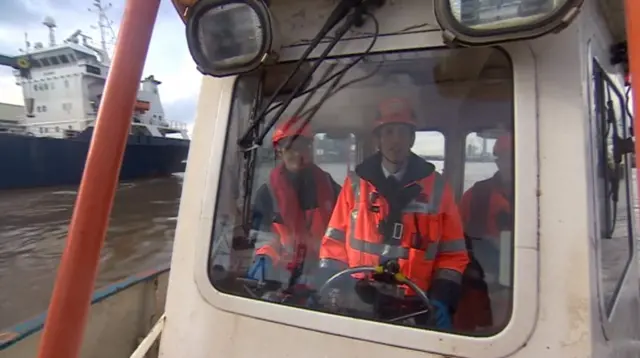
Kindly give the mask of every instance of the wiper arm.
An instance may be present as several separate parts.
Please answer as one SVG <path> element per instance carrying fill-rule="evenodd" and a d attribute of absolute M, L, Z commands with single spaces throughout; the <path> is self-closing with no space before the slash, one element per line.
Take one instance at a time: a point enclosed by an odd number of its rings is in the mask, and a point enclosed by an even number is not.
<path fill-rule="evenodd" d="M 296 63 L 296 65 L 290 74 L 276 90 L 262 109 L 252 124 L 238 141 L 238 145 L 246 149 L 256 146 L 261 146 L 265 136 L 295 97 L 299 94 L 301 89 L 306 83 L 335 46 L 351 27 L 355 24 L 362 25 L 362 16 L 368 5 L 374 5 L 381 6 L 384 0 L 342 0 L 333 11 L 321 29 Z M 255 138 L 251 137 L 251 132 L 263 121 L 266 114 L 275 100 L 282 92 L 284 88 L 296 74 L 312 52 L 319 44 L 326 35 L 332 29 L 354 9 L 361 8 L 354 15 L 348 18 L 345 24 L 336 31 L 336 35 L 325 49 L 318 60 L 314 64 L 310 70 L 283 102 L 278 111 L 270 122 L 265 127 L 262 134 Z"/>

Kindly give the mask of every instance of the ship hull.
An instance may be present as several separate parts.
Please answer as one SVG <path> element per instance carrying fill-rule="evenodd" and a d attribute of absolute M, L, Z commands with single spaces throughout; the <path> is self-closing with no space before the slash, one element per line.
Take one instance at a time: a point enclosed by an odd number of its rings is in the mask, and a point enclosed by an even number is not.
<path fill-rule="evenodd" d="M 63 139 L 7 134 L 0 133 L 0 190 L 26 188 L 72 185 L 79 185 L 81 178 L 89 147 L 92 131 L 89 129 L 73 139 Z M 129 135 L 120 174 L 120 180 L 130 180 L 153 177 L 161 177 L 184 171 L 190 141 L 181 139 L 158 137 Z"/>

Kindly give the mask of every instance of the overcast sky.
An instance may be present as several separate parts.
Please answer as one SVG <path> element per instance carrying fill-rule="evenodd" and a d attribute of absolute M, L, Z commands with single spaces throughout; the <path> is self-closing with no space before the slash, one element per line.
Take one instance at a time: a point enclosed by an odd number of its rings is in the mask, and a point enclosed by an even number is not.
<path fill-rule="evenodd" d="M 143 77 L 153 74 L 161 82 L 160 91 L 161 99 L 168 119 L 186 122 L 193 122 L 201 76 L 196 69 L 188 51 L 184 34 L 184 26 L 169 1 L 163 0 L 161 6 L 144 70 Z M 24 33 L 27 31 L 30 43 L 41 42 L 48 45 L 48 30 L 42 23 L 46 15 L 53 17 L 57 24 L 56 35 L 58 44 L 79 28 L 92 37 L 96 45 L 100 43 L 99 31 L 90 27 L 97 24 L 97 14 L 87 11 L 93 0 L 0 0 L 0 54 L 11 56 L 19 54 L 19 49 L 24 47 Z M 15 81 L 10 68 L 0 66 L 0 102 L 19 104 L 23 104 L 21 88 L 15 85 Z M 112 8 L 106 13 L 113 22 L 116 33 L 123 11 L 124 0 L 112 0 Z"/>

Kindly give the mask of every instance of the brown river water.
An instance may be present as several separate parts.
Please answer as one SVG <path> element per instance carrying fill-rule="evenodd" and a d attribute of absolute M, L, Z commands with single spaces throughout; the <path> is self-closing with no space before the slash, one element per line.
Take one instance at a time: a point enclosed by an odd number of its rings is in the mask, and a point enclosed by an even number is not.
<path fill-rule="evenodd" d="M 45 188 L 24 190 L 0 191 L 0 329 L 12 325 L 46 310 L 51 293 L 60 256 L 64 247 L 68 226 L 76 196 L 76 188 Z M 106 241 L 102 250 L 96 289 L 153 266 L 169 263 L 182 185 L 182 176 L 175 176 L 170 178 L 156 179 L 120 184 L 117 191 Z"/>

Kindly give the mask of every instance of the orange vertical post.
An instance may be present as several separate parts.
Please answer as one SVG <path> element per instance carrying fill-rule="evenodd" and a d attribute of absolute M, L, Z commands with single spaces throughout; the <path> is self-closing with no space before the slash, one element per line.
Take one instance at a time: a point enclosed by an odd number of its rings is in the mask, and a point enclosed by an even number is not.
<path fill-rule="evenodd" d="M 634 123 L 633 124 L 634 134 L 640 133 L 640 1 L 636 0 L 626 0 L 625 5 L 626 27 L 628 52 L 633 100 Z M 636 170 L 640 170 L 640 141 L 638 141 L 636 136 L 635 144 L 636 160 Z M 637 195 L 640 195 L 640 181 L 638 181 L 638 187 Z"/>
<path fill-rule="evenodd" d="M 73 213 L 65 248 L 61 260 L 39 348 L 38 358 L 76 358 L 79 354 L 102 247 L 106 233 L 133 111 L 142 72 L 159 6 L 161 0 L 127 0 L 116 44 L 112 65 L 107 80 L 83 175 Z"/>

